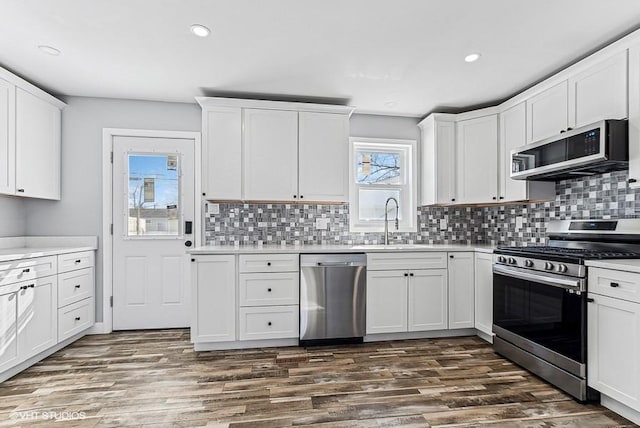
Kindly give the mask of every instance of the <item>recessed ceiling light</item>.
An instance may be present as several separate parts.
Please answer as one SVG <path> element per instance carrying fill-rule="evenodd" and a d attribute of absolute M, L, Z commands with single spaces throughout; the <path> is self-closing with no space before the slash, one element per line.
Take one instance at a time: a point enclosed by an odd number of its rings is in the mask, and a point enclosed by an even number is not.
<path fill-rule="evenodd" d="M 210 29 L 200 24 L 192 24 L 190 28 L 191 32 L 195 35 L 199 37 L 207 37 L 210 33 Z"/>
<path fill-rule="evenodd" d="M 472 53 L 465 56 L 464 60 L 469 63 L 477 61 L 481 56 L 481 54 L 477 53 Z"/>
<path fill-rule="evenodd" d="M 53 56 L 57 56 L 61 54 L 61 51 L 53 47 L 45 45 L 39 45 L 38 48 L 41 51 L 45 53 Z"/>
<path fill-rule="evenodd" d="M 398 103 L 397 101 L 388 101 L 384 103 L 385 106 L 389 108 L 393 108 L 397 107 Z"/>

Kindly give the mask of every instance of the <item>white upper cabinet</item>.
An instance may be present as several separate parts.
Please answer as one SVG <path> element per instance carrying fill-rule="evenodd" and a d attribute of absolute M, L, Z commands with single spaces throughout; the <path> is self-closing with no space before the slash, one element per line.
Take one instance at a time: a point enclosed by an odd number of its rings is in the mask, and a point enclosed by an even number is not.
<path fill-rule="evenodd" d="M 15 108 L 15 86 L 5 80 L 0 79 L 0 193 L 11 194 L 15 193 Z"/>
<path fill-rule="evenodd" d="M 569 120 L 568 125 L 573 128 L 584 126 L 603 119 L 623 119 L 628 117 L 627 100 L 628 89 L 627 82 L 627 52 L 623 51 L 590 67 L 583 71 L 569 78 L 569 105 Z"/>
<path fill-rule="evenodd" d="M 240 200 L 242 196 L 242 183 L 240 179 L 242 168 L 242 109 L 238 107 L 228 107 L 210 106 L 203 110 L 203 139 L 204 143 L 202 149 L 202 195 L 208 199 Z"/>
<path fill-rule="evenodd" d="M 315 201 L 330 201 L 345 202 L 349 200 L 348 189 L 348 175 L 349 167 L 348 162 L 349 116 L 342 114 L 307 112 L 300 112 L 298 117 L 299 123 L 299 140 L 298 144 L 299 158 L 298 167 L 299 199 Z"/>
<path fill-rule="evenodd" d="M 0 68 L 0 194 L 5 194 L 27 197 L 60 200 L 61 129 L 61 110 L 65 104 L 20 78 Z"/>
<path fill-rule="evenodd" d="M 526 144 L 526 107 L 524 101 L 504 111 L 500 115 L 500 148 L 499 171 L 499 200 L 507 202 L 527 199 L 527 181 L 523 180 L 511 180 L 510 175 L 512 165 L 510 151 L 515 148 Z"/>
<path fill-rule="evenodd" d="M 463 203 L 480 203 L 497 201 L 497 189 L 498 131 L 497 114 L 459 121 L 456 125 L 457 190 L 458 202 Z"/>
<path fill-rule="evenodd" d="M 244 188 L 244 199 L 251 200 L 288 200 L 297 199 L 298 193 L 298 113 L 294 111 L 253 109 L 244 109 L 244 161 L 243 166 Z"/>
<path fill-rule="evenodd" d="M 628 90 L 629 112 L 628 118 L 629 134 L 629 185 L 632 189 L 640 187 L 640 44 L 632 46 L 629 50 L 629 69 Z"/>
<path fill-rule="evenodd" d="M 531 97 L 526 100 L 527 118 L 527 143 L 531 143 L 540 140 L 556 135 L 568 129 L 568 81 L 564 81 Z"/>
<path fill-rule="evenodd" d="M 456 169 L 455 146 L 455 128 L 454 115 L 439 114 L 429 116 L 419 124 L 422 131 L 422 200 L 421 205 L 448 204 L 456 203 Z"/>
<path fill-rule="evenodd" d="M 16 94 L 16 193 L 29 197 L 60 200 L 61 119 L 61 112 L 59 108 L 23 89 L 17 87 Z"/>

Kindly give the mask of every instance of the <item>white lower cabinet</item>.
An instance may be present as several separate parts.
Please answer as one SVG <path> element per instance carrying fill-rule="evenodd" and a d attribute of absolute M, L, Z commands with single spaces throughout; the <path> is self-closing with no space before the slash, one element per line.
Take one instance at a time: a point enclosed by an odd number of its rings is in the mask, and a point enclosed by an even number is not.
<path fill-rule="evenodd" d="M 287 306 L 241 307 L 239 310 L 240 328 L 239 340 L 257 340 L 287 338 L 297 338 L 299 334 L 298 326 L 299 312 L 299 306 Z"/>
<path fill-rule="evenodd" d="M 22 358 L 27 359 L 53 346 L 58 343 L 57 330 L 57 276 L 49 276 L 20 284 L 20 289 L 17 293 L 18 303 L 18 349 Z"/>
<path fill-rule="evenodd" d="M 480 331 L 488 335 L 492 335 L 493 307 L 493 274 L 492 270 L 493 260 L 493 255 L 488 253 L 483 253 L 477 252 L 475 255 L 474 272 L 475 282 L 475 294 L 474 292 L 475 302 L 474 312 L 475 320 L 475 328 Z"/>
<path fill-rule="evenodd" d="M 192 293 L 194 311 L 191 329 L 192 342 L 223 342 L 236 340 L 236 257 L 232 255 L 207 255 L 192 258 Z"/>
<path fill-rule="evenodd" d="M 637 294 L 631 293 L 632 289 L 640 290 L 640 274 L 614 270 L 590 268 L 588 284 L 594 284 L 597 293 L 589 292 L 588 317 L 588 335 L 587 376 L 589 386 L 637 412 L 635 421 L 640 420 L 640 301 Z"/>
<path fill-rule="evenodd" d="M 473 328 L 475 323 L 474 312 L 474 252 L 458 252 L 454 253 L 449 253 L 448 270 L 448 278 L 449 312 L 448 325 L 449 329 L 468 328 Z"/>
<path fill-rule="evenodd" d="M 406 332 L 408 320 L 407 317 L 407 301 L 408 285 L 407 272 L 395 270 L 387 271 L 375 271 L 367 270 L 367 279 L 366 334 Z"/>
<path fill-rule="evenodd" d="M 93 298 L 89 298 L 68 305 L 58 310 L 58 334 L 59 342 L 69 338 L 93 325 L 94 321 L 94 303 Z"/>
<path fill-rule="evenodd" d="M 418 270 L 410 272 L 408 287 L 408 331 L 417 331 L 440 330 L 447 329 L 448 320 L 447 299 L 447 269 L 434 269 L 432 270 Z"/>

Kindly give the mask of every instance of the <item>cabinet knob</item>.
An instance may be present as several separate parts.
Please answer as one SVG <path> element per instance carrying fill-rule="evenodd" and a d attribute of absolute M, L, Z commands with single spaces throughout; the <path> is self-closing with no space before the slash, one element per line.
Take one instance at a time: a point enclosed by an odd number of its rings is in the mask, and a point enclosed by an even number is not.
<path fill-rule="evenodd" d="M 498 198 L 494 196 L 494 197 L 491 198 L 494 200 L 496 200 Z"/>
<path fill-rule="evenodd" d="M 595 300 L 592 298 L 587 298 L 586 301 L 590 303 L 594 302 Z"/>
<path fill-rule="evenodd" d="M 191 262 L 195 262 L 197 260 L 195 258 L 191 258 Z"/>
<path fill-rule="evenodd" d="M 455 201 L 455 198 L 452 198 L 451 201 Z"/>
<path fill-rule="evenodd" d="M 24 188 L 20 188 L 15 190 L 18 192 L 23 193 L 25 192 L 25 189 Z"/>
<path fill-rule="evenodd" d="M 303 197 L 303 195 L 300 195 L 300 199 L 304 198 Z"/>
<path fill-rule="evenodd" d="M 29 287 L 25 286 L 22 286 L 21 285 L 20 290 L 25 290 Z"/>
<path fill-rule="evenodd" d="M 615 282 L 611 282 L 610 285 L 610 286 L 615 288 L 618 287 L 619 287 L 619 283 Z"/>
<path fill-rule="evenodd" d="M 271 266 L 271 262 L 267 262 L 267 266 Z"/>
<path fill-rule="evenodd" d="M 572 127 L 568 127 L 567 130 L 567 131 L 571 131 L 573 128 Z"/>
<path fill-rule="evenodd" d="M 296 197 L 297 199 L 297 195 L 293 195 L 294 200 Z"/>
<path fill-rule="evenodd" d="M 31 284 L 26 287 L 28 288 L 35 288 L 35 284 Z"/>
<path fill-rule="evenodd" d="M 636 183 L 637 181 L 637 179 L 631 178 L 629 180 L 628 178 L 628 183 Z"/>
<path fill-rule="evenodd" d="M 562 133 L 567 132 L 565 130 L 561 130 L 560 133 Z"/>
<path fill-rule="evenodd" d="M 267 291 L 270 292 L 273 290 L 270 288 L 269 287 Z"/>
<path fill-rule="evenodd" d="M 404 276 L 407 277 L 408 275 L 408 273 L 404 273 Z"/>
<path fill-rule="evenodd" d="M 267 326 L 271 326 L 272 324 L 272 323 L 270 320 L 267 324 L 269 325 Z"/>
<path fill-rule="evenodd" d="M 75 317 L 76 322 L 77 321 L 80 321 L 82 319 L 79 317 Z"/>
<path fill-rule="evenodd" d="M 73 287 L 76 289 L 78 289 L 82 287 L 80 286 L 82 285 L 78 284 Z"/>
<path fill-rule="evenodd" d="M 22 270 L 23 273 L 27 273 L 31 271 L 30 270 L 29 268 L 26 268 Z"/>
<path fill-rule="evenodd" d="M 499 199 L 502 200 L 505 198 L 502 196 L 500 196 Z"/>
<path fill-rule="evenodd" d="M 82 262 L 80 261 L 82 260 L 78 259 L 73 263 L 78 264 Z"/>
<path fill-rule="evenodd" d="M 414 273 L 412 273 L 408 274 L 412 277 L 414 276 Z"/>
<path fill-rule="evenodd" d="M 449 258 L 453 259 L 454 257 L 454 255 L 449 255 Z"/>

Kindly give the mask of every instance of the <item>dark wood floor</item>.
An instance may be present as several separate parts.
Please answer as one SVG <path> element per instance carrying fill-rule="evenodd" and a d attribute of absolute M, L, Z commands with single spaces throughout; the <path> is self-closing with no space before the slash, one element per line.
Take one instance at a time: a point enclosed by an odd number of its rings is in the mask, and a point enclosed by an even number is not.
<path fill-rule="evenodd" d="M 193 352 L 186 329 L 143 332 L 122 332 L 109 335 L 86 337 L 0 385 L 0 426 L 116 427 L 143 426 L 148 427 L 181 426 L 275 427 L 297 425 L 316 425 L 328 427 L 463 426 L 490 425 L 494 427 L 617 427 L 635 426 L 599 405 L 581 405 L 549 385 L 493 353 L 490 346 L 476 337 L 388 342 L 349 346 L 308 348 L 276 348 L 237 351 Z"/>

